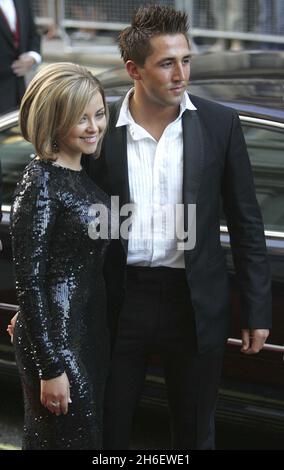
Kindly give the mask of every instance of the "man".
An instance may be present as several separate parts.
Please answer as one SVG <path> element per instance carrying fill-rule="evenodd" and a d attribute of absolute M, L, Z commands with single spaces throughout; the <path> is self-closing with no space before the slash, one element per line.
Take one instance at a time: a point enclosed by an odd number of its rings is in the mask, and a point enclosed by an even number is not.
<path fill-rule="evenodd" d="M 25 90 L 25 76 L 33 67 L 41 62 L 40 49 L 40 38 L 36 30 L 32 14 L 31 6 L 29 0 L 0 0 L 0 42 L 1 46 L 0 51 L 0 115 L 18 107 Z"/>
<path fill-rule="evenodd" d="M 233 110 L 197 97 L 188 95 L 186 89 L 190 74 L 190 54 L 186 14 L 165 6 L 150 6 L 139 9 L 130 26 L 121 32 L 119 43 L 128 74 L 134 81 L 134 87 L 123 100 L 112 106 L 109 130 L 106 138 L 102 158 L 90 164 L 89 173 L 110 195 L 119 196 L 120 207 L 130 202 L 135 204 L 135 212 L 129 232 L 129 241 L 123 239 L 124 251 L 115 240 L 106 269 L 113 275 L 117 270 L 117 283 L 108 284 L 112 311 L 111 326 L 115 333 L 111 369 L 106 395 L 105 412 L 105 449 L 127 449 L 129 444 L 133 414 L 143 387 L 147 363 L 151 354 L 159 354 L 165 371 L 171 420 L 173 449 L 214 449 L 214 414 L 223 355 L 228 334 L 229 314 L 229 291 L 227 270 L 219 235 L 219 202 L 221 197 L 228 223 L 234 260 L 242 298 L 242 353 L 253 354 L 260 351 L 269 333 L 271 308 L 269 267 L 267 262 L 262 217 L 256 200 L 249 160 L 237 113 Z M 196 207 L 196 241 L 182 250 L 178 249 L 178 237 L 170 239 L 164 236 L 166 223 L 154 224 L 154 220 L 166 206 L 175 207 L 184 203 L 185 221 L 190 231 L 192 225 L 188 218 L 188 207 Z M 125 293 L 118 321 L 114 321 L 121 302 L 118 290 L 122 280 Z M 142 237 L 135 237 L 141 228 Z"/>

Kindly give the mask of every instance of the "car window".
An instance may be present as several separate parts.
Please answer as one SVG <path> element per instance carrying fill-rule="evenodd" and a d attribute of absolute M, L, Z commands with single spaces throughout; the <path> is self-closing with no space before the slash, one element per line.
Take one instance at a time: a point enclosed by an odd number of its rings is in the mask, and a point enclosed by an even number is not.
<path fill-rule="evenodd" d="M 2 185 L 3 183 L 2 192 L 2 205 L 10 205 L 13 194 L 17 183 L 21 178 L 22 173 L 26 165 L 27 165 L 34 154 L 34 149 L 32 145 L 24 140 L 21 134 L 18 126 L 14 126 L 1 132 L 0 137 L 0 155 L 2 170 Z"/>
<path fill-rule="evenodd" d="M 257 127 L 252 125 L 244 124 L 243 130 L 254 175 L 254 180 L 257 198 L 263 215 L 264 225 L 266 230 L 284 232 L 284 132 L 280 130 Z M 224 216 L 221 214 L 221 224 L 226 224 Z"/>

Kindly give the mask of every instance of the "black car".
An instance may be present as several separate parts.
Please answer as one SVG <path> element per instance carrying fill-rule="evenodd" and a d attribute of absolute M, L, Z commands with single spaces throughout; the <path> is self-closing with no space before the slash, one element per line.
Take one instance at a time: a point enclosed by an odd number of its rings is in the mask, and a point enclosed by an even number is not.
<path fill-rule="evenodd" d="M 230 274 L 233 318 L 230 338 L 225 358 L 220 395 L 217 412 L 219 418 L 260 426 L 267 426 L 269 430 L 284 431 L 284 366 L 283 362 L 284 346 L 284 145 L 284 52 L 243 52 L 196 56 L 192 60 L 192 71 L 189 89 L 191 93 L 213 100 L 236 109 L 240 117 L 253 169 L 257 196 L 263 215 L 267 245 L 273 280 L 273 329 L 265 349 L 256 356 L 244 356 L 240 352 L 239 296 L 235 278 L 226 221 L 221 212 L 220 217 L 220 235 Z M 11 245 L 9 233 L 9 214 L 12 194 L 25 166 L 34 155 L 34 148 L 21 137 L 18 125 L 18 114 L 15 112 L 0 118 L 0 153 L 3 177 L 3 217 L 0 227 L 0 237 L 5 248 L 0 256 L 0 374 L 12 377 L 17 376 L 12 347 L 5 330 L 11 317 L 17 309 L 11 254 Z M 161 374 L 158 358 L 153 357 L 147 378 L 143 401 L 149 405 L 163 407 L 166 403 L 164 381 Z M 104 73 L 99 76 L 105 89 L 109 102 L 116 100 L 130 88 L 131 82 L 122 66 Z"/>

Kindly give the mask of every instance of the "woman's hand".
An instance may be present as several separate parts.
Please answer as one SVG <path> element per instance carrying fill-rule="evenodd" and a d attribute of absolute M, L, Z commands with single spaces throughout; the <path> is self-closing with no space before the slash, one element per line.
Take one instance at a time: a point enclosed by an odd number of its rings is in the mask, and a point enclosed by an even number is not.
<path fill-rule="evenodd" d="M 68 411 L 68 403 L 71 403 L 70 394 L 70 390 L 69 381 L 67 376 L 65 372 L 60 376 L 52 379 L 46 380 L 41 380 L 41 397 L 40 397 L 42 405 L 46 407 L 51 413 L 55 413 L 58 417 L 61 413 L 62 414 L 66 415 Z"/>

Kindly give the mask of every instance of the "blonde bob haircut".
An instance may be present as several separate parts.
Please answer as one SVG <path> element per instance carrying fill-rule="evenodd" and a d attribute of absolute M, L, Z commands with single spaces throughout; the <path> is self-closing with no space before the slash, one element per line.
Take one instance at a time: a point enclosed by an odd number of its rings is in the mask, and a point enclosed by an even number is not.
<path fill-rule="evenodd" d="M 105 108 L 107 123 L 108 121 L 108 110 L 103 89 L 99 81 L 84 67 L 72 63 L 64 62 L 47 65 L 39 71 L 29 84 L 22 100 L 20 110 L 20 127 L 24 138 L 33 144 L 37 154 L 40 158 L 47 159 L 56 159 L 54 148 L 58 139 L 64 138 L 75 125 L 79 122 L 88 103 L 97 93 L 101 94 Z M 96 158 L 99 156 L 103 137 L 102 135 L 95 153 Z"/>

